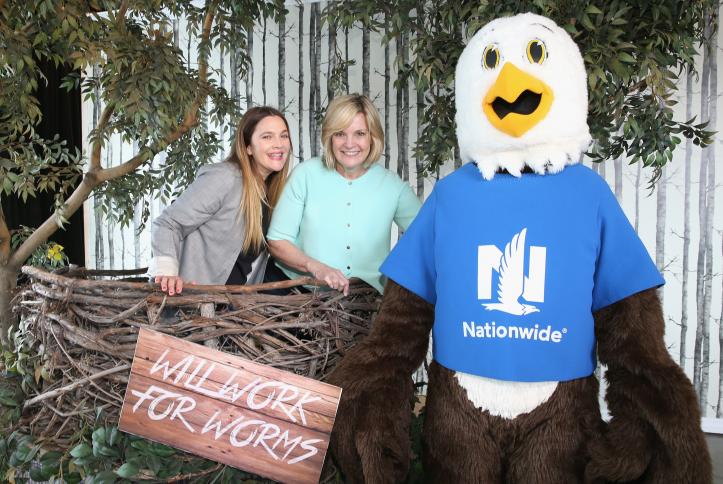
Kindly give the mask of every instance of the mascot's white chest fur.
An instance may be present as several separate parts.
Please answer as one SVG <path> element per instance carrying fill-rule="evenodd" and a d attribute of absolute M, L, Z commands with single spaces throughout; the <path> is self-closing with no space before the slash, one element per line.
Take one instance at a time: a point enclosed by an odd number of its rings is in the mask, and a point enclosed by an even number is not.
<path fill-rule="evenodd" d="M 455 377 L 460 385 L 467 392 L 467 396 L 474 406 L 493 415 L 510 419 L 531 411 L 549 399 L 557 388 L 558 382 L 518 382 L 497 380 L 455 371 Z"/>

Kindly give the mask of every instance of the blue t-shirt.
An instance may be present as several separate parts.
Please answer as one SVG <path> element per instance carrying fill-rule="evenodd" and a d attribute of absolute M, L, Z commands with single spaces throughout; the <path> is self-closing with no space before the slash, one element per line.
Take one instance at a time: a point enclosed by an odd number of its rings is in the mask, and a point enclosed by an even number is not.
<path fill-rule="evenodd" d="M 439 363 L 453 370 L 502 380 L 519 381 L 562 381 L 588 376 L 595 369 L 595 344 L 593 312 L 648 288 L 661 286 L 664 281 L 604 180 L 583 165 L 573 165 L 554 175 L 525 174 L 520 178 L 498 173 L 491 181 L 484 180 L 475 165 L 470 162 L 438 183 L 412 224 L 381 267 L 381 272 L 399 284 L 435 305 L 434 356 Z"/>

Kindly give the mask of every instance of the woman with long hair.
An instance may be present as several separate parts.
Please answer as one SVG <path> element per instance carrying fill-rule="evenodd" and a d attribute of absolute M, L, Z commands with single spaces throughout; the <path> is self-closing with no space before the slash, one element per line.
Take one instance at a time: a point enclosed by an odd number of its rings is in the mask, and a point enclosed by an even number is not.
<path fill-rule="evenodd" d="M 201 167 L 195 181 L 152 223 L 152 248 L 153 254 L 148 273 L 171 296 L 182 292 L 184 281 L 200 284 L 252 284 L 262 282 L 268 256 L 265 237 L 271 213 L 280 197 L 287 177 L 292 148 L 287 121 L 281 112 L 271 107 L 253 107 L 245 113 L 238 126 L 232 151 L 225 161 Z"/>
<path fill-rule="evenodd" d="M 420 209 L 420 203 L 408 184 L 395 174 L 376 163 L 380 157 L 384 147 L 384 135 L 378 111 L 366 96 L 353 94 L 335 98 L 329 105 L 322 126 L 323 157 L 307 160 L 295 168 L 277 206 L 268 232 L 269 250 L 287 276 L 293 279 L 307 273 L 347 295 L 350 277 L 358 277 L 382 293 L 384 282 L 379 267 L 390 251 L 391 228 L 393 222 L 405 231 Z"/>

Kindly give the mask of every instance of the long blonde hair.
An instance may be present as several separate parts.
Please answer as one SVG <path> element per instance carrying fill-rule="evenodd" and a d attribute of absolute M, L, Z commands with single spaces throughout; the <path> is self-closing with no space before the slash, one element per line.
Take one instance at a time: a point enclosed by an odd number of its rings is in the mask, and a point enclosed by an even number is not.
<path fill-rule="evenodd" d="M 251 138 L 259 122 L 269 116 L 277 116 L 283 120 L 289 132 L 289 126 L 287 120 L 281 112 L 274 108 L 266 106 L 249 108 L 240 121 L 236 132 L 234 148 L 231 154 L 227 157 L 226 161 L 238 165 L 241 171 L 243 188 L 239 211 L 239 216 L 243 216 L 245 224 L 245 232 L 242 247 L 243 253 L 252 250 L 257 253 L 267 245 L 263 231 L 263 204 L 267 205 L 272 212 L 279 199 L 287 178 L 290 164 L 288 158 L 282 170 L 270 174 L 265 181 L 259 172 L 256 164 L 248 154 L 247 149 L 251 142 Z M 292 155 L 289 151 L 289 160 Z"/>

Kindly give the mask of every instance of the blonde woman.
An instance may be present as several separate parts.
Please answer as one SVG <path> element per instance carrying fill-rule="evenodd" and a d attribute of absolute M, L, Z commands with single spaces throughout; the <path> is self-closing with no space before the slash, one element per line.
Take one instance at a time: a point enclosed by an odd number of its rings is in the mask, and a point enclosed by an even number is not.
<path fill-rule="evenodd" d="M 382 292 L 384 283 L 378 268 L 390 251 L 391 227 L 393 222 L 405 231 L 418 212 L 421 204 L 409 186 L 394 173 L 377 164 L 384 145 L 384 136 L 378 112 L 367 97 L 355 94 L 335 98 L 328 107 L 322 126 L 323 159 L 314 158 L 302 163 L 294 169 L 278 203 L 268 232 L 269 250 L 287 276 L 293 279 L 307 273 L 347 295 L 350 277 L 358 277 Z"/>
<path fill-rule="evenodd" d="M 289 168 L 288 161 L 292 148 L 287 121 L 281 112 L 271 107 L 256 107 L 248 110 L 242 118 L 237 129 L 233 151 L 224 162 L 208 165 L 201 168 L 196 179 L 152 224 L 152 245 L 153 255 L 148 274 L 170 295 L 181 293 L 185 281 L 201 284 L 252 284 L 262 282 L 267 259 L 265 234 L 270 218 L 270 213 L 278 201 L 286 180 Z"/>

